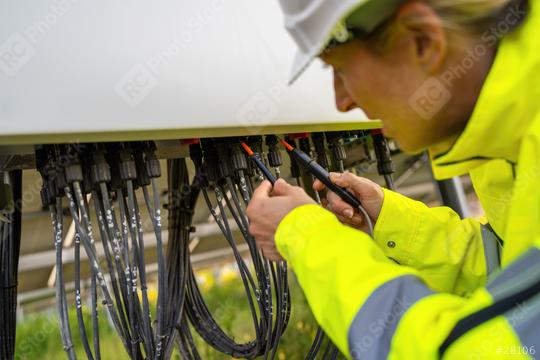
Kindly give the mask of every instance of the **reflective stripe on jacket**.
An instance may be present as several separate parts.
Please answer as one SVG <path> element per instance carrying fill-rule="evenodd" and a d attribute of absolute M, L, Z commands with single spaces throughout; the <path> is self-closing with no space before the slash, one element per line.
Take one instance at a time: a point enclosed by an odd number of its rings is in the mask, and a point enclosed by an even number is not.
<path fill-rule="evenodd" d="M 494 62 L 466 128 L 448 152 L 431 157 L 435 175 L 444 178 L 469 173 L 488 219 L 489 227 L 470 219 L 463 220 L 447 207 L 431 208 L 386 189 L 382 210 L 374 230 L 374 241 L 363 233 L 341 224 L 333 214 L 316 205 L 301 206 L 289 213 L 279 225 L 275 238 L 279 251 L 292 265 L 317 320 L 343 353 L 354 359 L 406 359 L 467 358 L 528 357 L 540 350 L 540 294 L 540 218 L 540 56 L 538 34 L 540 18 L 538 1 L 532 0 L 525 24 L 501 40 Z"/>

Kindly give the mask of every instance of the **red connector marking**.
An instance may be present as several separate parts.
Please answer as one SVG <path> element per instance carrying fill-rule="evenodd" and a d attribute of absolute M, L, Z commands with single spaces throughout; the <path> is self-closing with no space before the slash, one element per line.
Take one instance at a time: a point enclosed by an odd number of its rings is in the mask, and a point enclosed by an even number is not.
<path fill-rule="evenodd" d="M 197 144 L 199 143 L 199 139 L 197 138 L 192 138 L 190 139 L 181 139 L 180 142 L 182 145 L 186 145 Z"/>
<path fill-rule="evenodd" d="M 292 140 L 300 139 L 305 138 L 309 136 L 309 132 L 304 132 L 302 133 L 294 133 L 288 134 L 288 137 Z"/>

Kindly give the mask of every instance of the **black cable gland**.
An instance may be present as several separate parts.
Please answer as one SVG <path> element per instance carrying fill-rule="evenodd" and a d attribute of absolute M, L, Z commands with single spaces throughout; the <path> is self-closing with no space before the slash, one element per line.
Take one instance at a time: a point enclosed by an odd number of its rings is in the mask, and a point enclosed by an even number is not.
<path fill-rule="evenodd" d="M 325 143 L 324 133 L 320 132 L 312 133 L 312 139 L 317 157 L 317 161 L 324 169 L 328 170 L 330 166 L 330 160 L 326 150 Z"/>
<path fill-rule="evenodd" d="M 148 177 L 152 179 L 153 178 L 159 178 L 161 175 L 161 168 L 160 163 L 158 159 L 154 157 L 155 158 L 147 158 L 146 161 L 146 172 Z"/>
<path fill-rule="evenodd" d="M 341 144 L 337 144 L 337 146 L 335 146 L 332 148 L 332 152 L 333 156 L 336 161 L 344 161 L 342 160 L 346 159 L 346 154 L 344 146 Z"/>
<path fill-rule="evenodd" d="M 275 150 L 270 148 L 267 154 L 268 162 L 270 166 L 276 168 L 276 167 L 280 167 L 283 163 L 282 157 L 280 151 L 276 148 Z"/>
<path fill-rule="evenodd" d="M 391 161 L 389 162 L 378 162 L 377 168 L 380 175 L 390 175 L 394 173 L 395 172 L 395 168 L 393 162 Z"/>
<path fill-rule="evenodd" d="M 60 194 L 58 189 L 57 186 L 57 172 L 55 168 L 50 161 L 49 163 L 46 167 L 46 174 L 43 179 L 44 179 L 43 187 L 44 185 L 45 187 L 46 185 L 49 196 L 53 198 L 53 199 Z M 62 190 L 63 192 L 63 187 Z"/>
<path fill-rule="evenodd" d="M 54 166 L 51 170 L 50 178 L 51 182 L 49 183 L 54 184 L 55 189 L 54 193 L 59 196 L 63 196 L 64 194 L 64 189 L 67 185 L 68 184 L 66 180 L 65 171 L 64 173 L 63 169 L 58 166 Z M 57 165 L 59 164 L 54 164 Z"/>
<path fill-rule="evenodd" d="M 267 135 L 265 138 L 265 143 L 267 146 L 268 147 L 277 146 L 279 142 L 277 136 L 275 135 Z"/>
<path fill-rule="evenodd" d="M 232 167 L 230 163 L 230 159 L 229 144 L 220 142 L 216 144 L 216 148 L 218 156 L 218 161 L 219 177 L 221 178 L 232 177 Z"/>
<path fill-rule="evenodd" d="M 197 188 L 201 189 L 206 188 L 209 186 L 209 182 L 205 173 L 203 167 L 197 167 L 195 177 L 192 186 L 193 188 Z"/>
<path fill-rule="evenodd" d="M 206 175 L 207 180 L 210 182 L 216 182 L 219 178 L 219 170 L 217 153 L 214 152 L 216 151 L 207 151 L 209 152 L 205 152 L 204 161 L 204 166 L 203 168 Z"/>
<path fill-rule="evenodd" d="M 81 163 L 71 163 L 66 166 L 64 170 L 65 177 L 65 181 L 68 183 L 80 182 L 84 180 L 82 168 L 80 164 Z"/>
<path fill-rule="evenodd" d="M 135 151 L 133 155 L 134 161 L 135 163 L 137 176 L 135 180 L 136 186 L 140 187 L 150 185 L 150 179 L 148 176 L 146 169 L 146 165 L 144 160 L 142 151 Z"/>
<path fill-rule="evenodd" d="M 248 163 L 247 158 L 244 152 L 240 147 L 239 145 L 234 145 L 232 146 L 231 155 L 231 164 L 234 171 L 247 170 L 248 168 Z"/>
<path fill-rule="evenodd" d="M 137 179 L 137 174 L 136 165 L 134 160 L 130 151 L 126 149 L 120 151 L 119 173 L 122 181 L 133 180 Z"/>
<path fill-rule="evenodd" d="M 36 168 L 40 174 L 44 177 L 46 173 L 46 168 L 49 162 L 49 156 L 47 147 L 43 145 L 40 145 L 35 147 L 35 158 Z"/>
<path fill-rule="evenodd" d="M 311 148 L 309 140 L 309 137 L 304 137 L 299 139 L 299 149 L 305 153 L 309 155 L 311 155 Z"/>
<path fill-rule="evenodd" d="M 265 138 L 265 142 L 268 148 L 268 152 L 267 156 L 268 160 L 268 164 L 272 167 L 276 168 L 282 165 L 283 162 L 279 146 L 278 145 L 279 141 L 277 135 L 267 135 Z"/>
<path fill-rule="evenodd" d="M 262 153 L 262 140 L 263 142 L 262 136 L 249 136 L 247 140 L 247 142 L 248 146 L 252 149 L 254 153 Z"/>
<path fill-rule="evenodd" d="M 111 180 L 111 174 L 110 167 L 106 161 L 104 152 L 100 150 L 96 150 L 92 155 L 92 160 L 90 168 L 91 175 L 91 179 L 94 186 L 101 183 L 108 182 Z"/>
<path fill-rule="evenodd" d="M 115 190 L 117 189 L 121 189 L 124 187 L 120 178 L 120 174 L 119 165 L 117 162 L 114 166 L 110 166 L 111 176 L 110 185 L 111 189 Z"/>
<path fill-rule="evenodd" d="M 53 205 L 53 199 L 50 194 L 46 185 L 44 185 L 40 191 L 41 202 L 42 202 L 43 207 L 47 207 L 51 205 Z"/>
<path fill-rule="evenodd" d="M 161 176 L 161 170 L 160 163 L 156 155 L 156 151 L 157 147 L 153 141 L 145 141 L 144 153 L 145 157 L 146 173 L 149 178 L 157 178 Z"/>
<path fill-rule="evenodd" d="M 324 147 L 317 150 L 316 148 L 317 158 L 317 162 L 324 168 L 328 170 L 330 166 L 330 160 L 325 148 Z"/>
<path fill-rule="evenodd" d="M 202 150 L 200 144 L 198 143 L 194 143 L 189 145 L 189 153 L 190 157 L 196 168 L 202 166 L 203 156 Z"/>
<path fill-rule="evenodd" d="M 82 170 L 83 174 L 82 189 L 83 194 L 87 194 L 91 193 L 93 188 L 93 184 L 91 176 L 91 161 L 92 163 L 91 155 L 88 151 L 81 156 L 82 164 L 81 162 Z"/>
<path fill-rule="evenodd" d="M 377 167 L 379 175 L 392 175 L 395 171 L 395 167 L 393 162 L 391 158 L 390 150 L 386 138 L 381 134 L 373 135 L 373 144 L 377 161 Z"/>
<path fill-rule="evenodd" d="M 88 194 L 92 192 L 93 188 L 93 183 L 91 179 L 91 175 L 90 168 L 88 167 L 83 167 L 83 180 L 81 189 L 82 189 L 83 194 Z"/>

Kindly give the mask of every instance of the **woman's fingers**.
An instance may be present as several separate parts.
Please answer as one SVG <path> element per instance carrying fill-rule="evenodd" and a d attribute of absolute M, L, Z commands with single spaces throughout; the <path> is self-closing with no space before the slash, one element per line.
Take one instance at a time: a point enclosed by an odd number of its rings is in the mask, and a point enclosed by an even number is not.
<path fill-rule="evenodd" d="M 313 184 L 313 189 L 316 191 L 321 191 L 325 189 L 326 187 L 320 180 L 316 179 Z"/>
<path fill-rule="evenodd" d="M 361 215 L 359 214 L 355 214 L 352 218 L 348 218 L 341 215 L 336 215 L 336 216 L 340 222 L 341 222 L 354 227 L 358 227 L 363 225 L 364 221 Z"/>
<path fill-rule="evenodd" d="M 341 199 L 339 196 L 332 192 L 328 192 L 326 199 L 327 199 L 328 203 L 327 208 L 336 214 L 342 216 L 346 218 L 352 218 L 354 214 L 354 210 L 353 207 Z"/>

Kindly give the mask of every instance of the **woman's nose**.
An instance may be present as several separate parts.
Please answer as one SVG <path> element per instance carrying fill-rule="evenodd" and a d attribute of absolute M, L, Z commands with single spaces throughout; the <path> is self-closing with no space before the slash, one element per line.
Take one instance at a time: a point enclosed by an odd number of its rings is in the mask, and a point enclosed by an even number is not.
<path fill-rule="evenodd" d="M 341 80 L 334 70 L 334 84 L 335 98 L 336 108 L 341 112 L 346 112 L 356 107 L 356 105 L 352 99 L 347 92 L 342 80 Z"/>
<path fill-rule="evenodd" d="M 344 96 L 339 98 L 336 97 L 336 105 L 337 109 L 341 112 L 347 112 L 355 108 L 356 106 L 353 100 L 348 96 Z"/>

